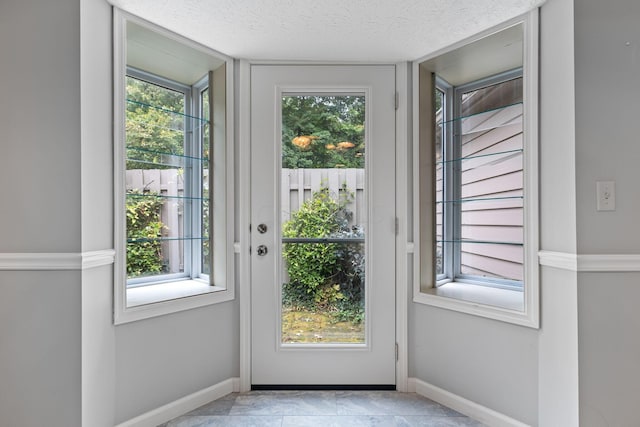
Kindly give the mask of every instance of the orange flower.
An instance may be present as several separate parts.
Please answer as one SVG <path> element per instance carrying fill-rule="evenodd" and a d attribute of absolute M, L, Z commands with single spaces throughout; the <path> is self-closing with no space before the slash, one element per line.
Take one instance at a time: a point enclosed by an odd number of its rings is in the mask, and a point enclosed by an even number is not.
<path fill-rule="evenodd" d="M 300 135 L 292 139 L 292 143 L 297 146 L 304 150 L 308 149 L 311 143 L 315 140 L 319 138 L 318 136 L 308 135 Z"/>
<path fill-rule="evenodd" d="M 308 136 L 300 136 L 293 138 L 292 143 L 302 149 L 308 149 L 312 141 L 312 139 Z"/>
<path fill-rule="evenodd" d="M 355 144 L 351 142 L 347 141 L 342 141 L 344 142 L 339 142 L 337 145 L 337 149 L 340 150 L 344 150 L 349 149 L 355 147 Z"/>

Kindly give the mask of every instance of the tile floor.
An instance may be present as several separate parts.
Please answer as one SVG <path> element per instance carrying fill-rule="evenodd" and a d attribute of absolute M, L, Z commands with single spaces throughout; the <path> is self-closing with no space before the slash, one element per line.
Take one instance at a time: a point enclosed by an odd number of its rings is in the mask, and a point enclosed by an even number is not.
<path fill-rule="evenodd" d="M 361 427 L 370 426 L 391 427 L 395 426 L 412 427 L 452 427 L 465 426 L 482 427 L 482 424 L 435 402 L 413 393 L 401 393 L 393 391 L 253 391 L 246 393 L 233 393 L 203 406 L 158 427 L 206 427 L 230 426 L 237 427 L 271 427 L 314 426 L 329 427 L 356 426 Z"/>

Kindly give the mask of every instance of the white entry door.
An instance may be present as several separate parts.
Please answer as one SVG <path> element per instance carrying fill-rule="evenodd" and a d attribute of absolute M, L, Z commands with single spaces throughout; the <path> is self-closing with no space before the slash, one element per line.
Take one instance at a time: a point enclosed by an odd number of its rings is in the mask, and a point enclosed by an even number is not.
<path fill-rule="evenodd" d="M 251 71 L 251 372 L 252 387 L 339 386 L 393 387 L 395 383 L 395 92 L 395 66 L 253 65 Z"/>

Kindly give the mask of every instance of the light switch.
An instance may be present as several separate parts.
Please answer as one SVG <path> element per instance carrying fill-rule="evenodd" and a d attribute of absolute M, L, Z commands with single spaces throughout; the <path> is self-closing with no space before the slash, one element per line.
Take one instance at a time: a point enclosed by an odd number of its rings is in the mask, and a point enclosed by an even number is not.
<path fill-rule="evenodd" d="M 615 211 L 615 181 L 596 181 L 597 193 L 597 211 Z"/>

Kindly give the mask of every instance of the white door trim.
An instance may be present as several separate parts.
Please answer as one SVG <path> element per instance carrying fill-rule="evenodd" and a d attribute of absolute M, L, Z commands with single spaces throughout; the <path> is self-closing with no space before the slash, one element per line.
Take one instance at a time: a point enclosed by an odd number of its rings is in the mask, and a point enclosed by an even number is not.
<path fill-rule="evenodd" d="M 410 163 L 408 155 L 410 146 L 409 135 L 409 108 L 411 100 L 408 89 L 410 81 L 408 73 L 411 69 L 408 63 L 397 63 L 396 68 L 396 88 L 398 99 L 396 114 L 396 215 L 398 219 L 398 229 L 396 237 L 396 341 L 398 348 L 396 366 L 396 390 L 403 392 L 408 392 L 408 302 L 410 283 L 408 272 L 409 246 L 414 243 L 409 241 L 412 235 L 408 231 L 409 219 L 409 194 L 408 189 L 409 177 L 407 173 Z"/>
<path fill-rule="evenodd" d="M 238 256 L 239 266 L 238 285 L 239 299 L 240 365 L 240 392 L 249 391 L 251 387 L 251 291 L 250 256 L 249 252 L 250 236 L 249 230 L 251 202 L 250 186 L 251 182 L 250 145 L 250 100 L 250 69 L 253 64 L 266 64 L 262 61 L 239 60 L 238 105 L 238 195 L 239 252 Z M 398 345 L 398 359 L 396 365 L 396 385 L 398 390 L 404 392 L 408 391 L 408 283 L 407 271 L 408 253 L 412 243 L 408 241 L 410 235 L 407 229 L 408 219 L 408 178 L 406 172 L 409 165 L 408 152 L 408 124 L 410 100 L 408 87 L 410 70 L 407 63 L 396 63 L 396 87 L 400 101 L 396 113 L 397 158 L 396 165 L 396 210 L 399 221 L 396 250 L 397 263 L 396 278 L 396 338 Z"/>
<path fill-rule="evenodd" d="M 251 185 L 250 142 L 250 71 L 251 63 L 246 60 L 241 60 L 239 70 L 239 86 L 238 136 L 238 171 L 239 207 L 238 211 L 239 237 L 240 252 L 238 256 L 239 266 L 239 301 L 240 359 L 240 392 L 245 392 L 251 390 L 251 262 L 249 250 L 250 244 L 250 232 L 249 228 L 251 209 L 251 198 L 250 189 Z"/>

